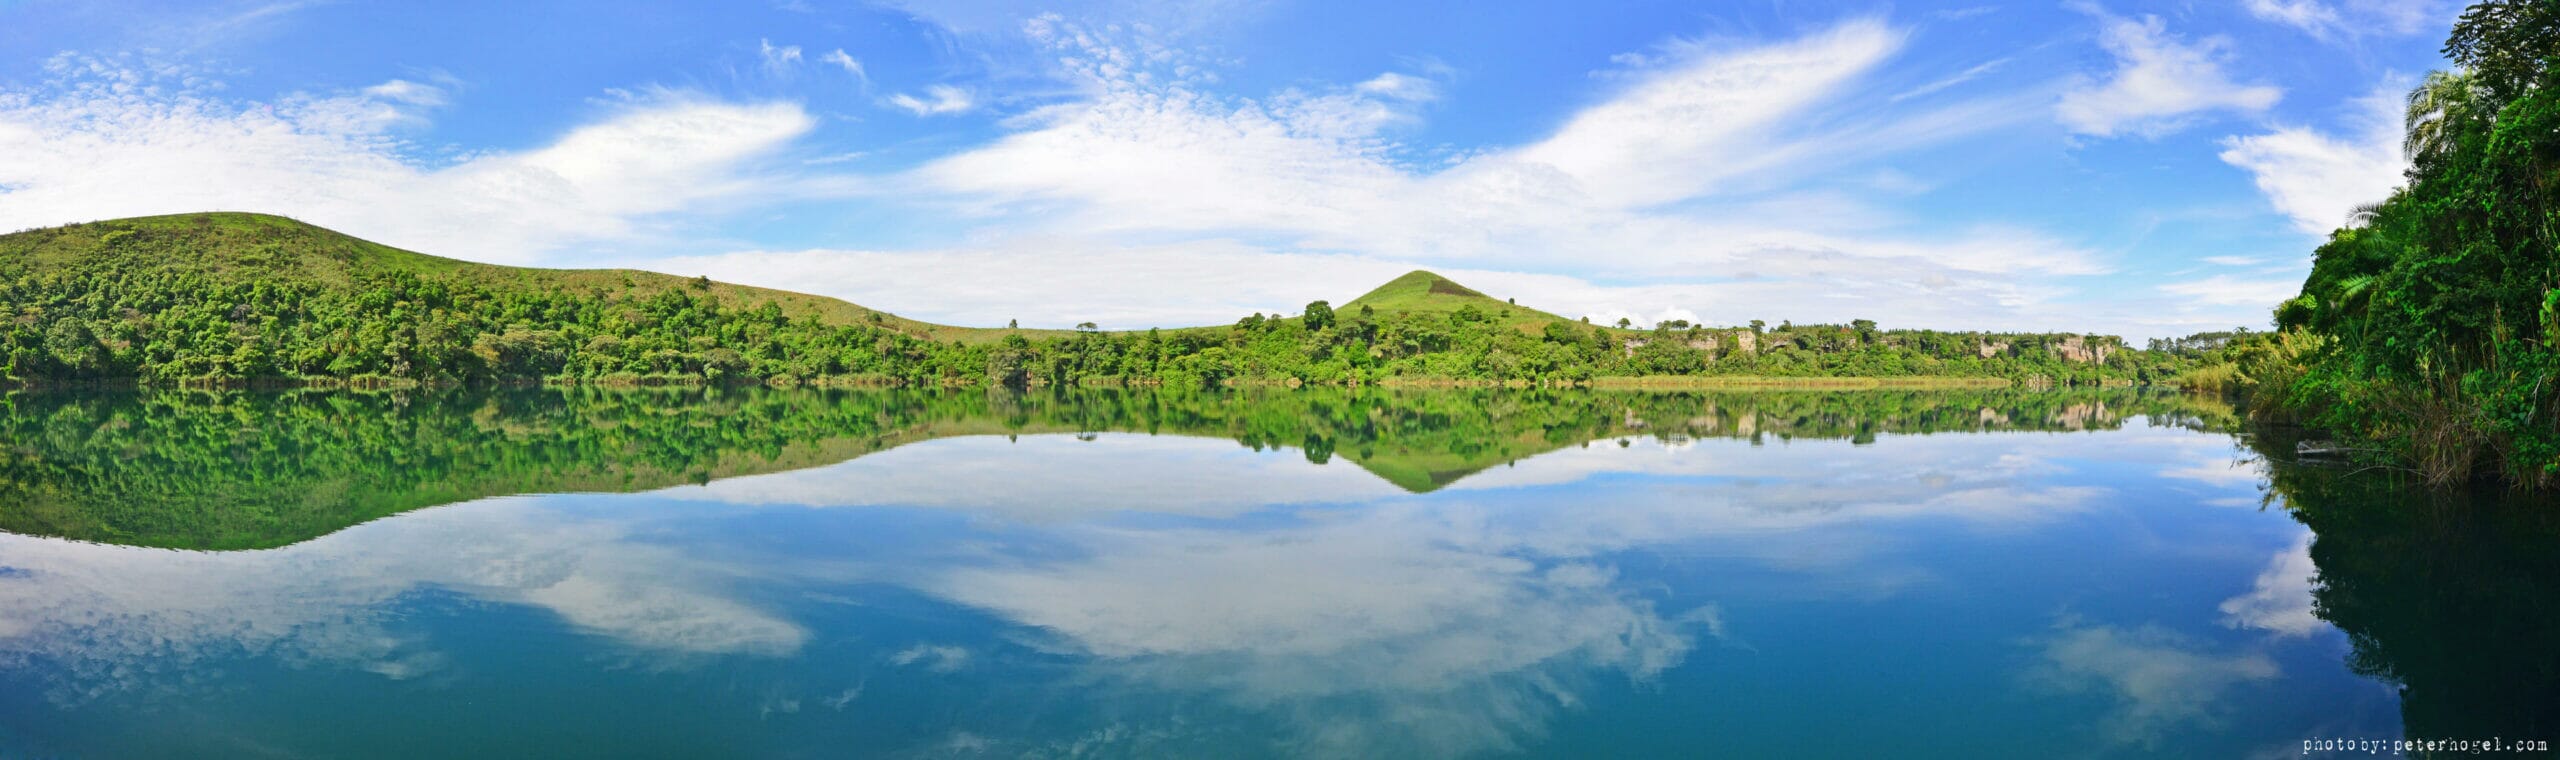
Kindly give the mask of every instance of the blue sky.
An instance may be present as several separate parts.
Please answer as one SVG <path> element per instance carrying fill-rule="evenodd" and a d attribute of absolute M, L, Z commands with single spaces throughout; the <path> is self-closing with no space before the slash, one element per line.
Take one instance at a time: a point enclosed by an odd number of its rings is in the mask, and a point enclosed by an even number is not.
<path fill-rule="evenodd" d="M 2294 290 L 2324 232 L 2398 183 L 2397 95 L 2430 68 L 2458 4 L 2412 0 L 2201 0 L 2179 3 L 1373 3 L 1234 0 L 880 3 L 415 3 L 0 0 L 0 229 L 207 209 L 277 212 L 423 252 L 513 265 L 635 267 L 816 292 L 939 322 L 1128 328 L 1219 322 L 1352 296 L 1407 269 L 1432 268 L 1499 296 L 1598 321 L 1880 321 L 1890 327 L 2104 331 L 2137 339 L 2266 322 L 2267 309 Z"/>

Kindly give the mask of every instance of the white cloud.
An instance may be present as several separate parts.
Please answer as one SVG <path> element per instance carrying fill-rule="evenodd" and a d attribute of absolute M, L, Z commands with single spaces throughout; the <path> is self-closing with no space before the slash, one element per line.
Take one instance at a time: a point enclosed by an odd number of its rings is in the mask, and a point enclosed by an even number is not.
<path fill-rule="evenodd" d="M 2185 300 L 2204 305 L 2261 307 L 2272 309 L 2277 304 L 2293 297 L 2301 291 L 2302 277 L 2255 279 L 2236 278 L 2228 275 L 2215 275 L 2201 280 L 2171 283 L 2160 286 L 2160 290 Z"/>
<path fill-rule="evenodd" d="M 1888 101 L 1897 102 L 1927 95 L 1966 83 L 1993 73 L 2010 62 L 2012 58 L 2001 58 L 1982 63 L 1959 73 L 1930 82 L 1893 96 Z"/>
<path fill-rule="evenodd" d="M 886 100 L 887 104 L 921 117 L 967 113 L 975 107 L 974 97 L 966 90 L 954 86 L 937 84 L 926 87 L 926 98 L 921 98 L 905 93 L 894 94 Z"/>
<path fill-rule="evenodd" d="M 447 95 L 443 88 L 402 79 L 395 79 L 360 90 L 363 95 L 377 100 L 424 108 L 440 107 L 447 104 Z"/>
<path fill-rule="evenodd" d="M 835 49 L 820 56 L 819 61 L 839 67 L 855 78 L 867 91 L 870 81 L 865 66 L 842 49 Z"/>
<path fill-rule="evenodd" d="M 1636 84 L 1618 96 L 1574 115 L 1553 136 L 1515 152 L 1516 171 L 1556 172 L 1573 181 L 1571 192 L 1616 207 L 1662 203 L 1699 195 L 1721 178 L 1768 167 L 1765 162 L 1809 145 L 1774 145 L 1776 156 L 1743 151 L 1800 122 L 1791 120 L 1899 50 L 1904 35 L 1874 21 L 1856 21 L 1789 43 L 1694 56 Z"/>
<path fill-rule="evenodd" d="M 2342 39 L 2376 34 L 2403 35 L 2440 28 L 2452 17 L 2450 10 L 2458 5 L 2437 0 L 2246 0 L 2244 6 L 2252 15 L 2264 20 L 2293 26 L 2322 39 Z"/>
<path fill-rule="evenodd" d="M 1083 19 L 1104 19 L 1131 26 L 1145 27 L 1167 37 L 1181 37 L 1250 20 L 1261 7 L 1272 5 L 1271 0 L 1054 0 L 1037 5 L 1043 10 Z M 1010 0 L 886 0 L 882 3 L 962 35 L 984 36 L 1019 29 L 1027 4 Z"/>
<path fill-rule="evenodd" d="M 1354 88 L 1363 93 L 1406 101 L 1425 101 L 1435 99 L 1438 94 L 1438 84 L 1430 79 L 1388 71 L 1362 83 Z"/>
<path fill-rule="evenodd" d="M 2101 44 L 2115 59 L 2117 68 L 2105 82 L 2087 80 L 2063 95 L 2056 108 L 2061 123 L 2080 134 L 2107 138 L 2125 133 L 2154 136 L 2179 130 L 2194 115 L 2210 110 L 2263 111 L 2279 100 L 2282 91 L 2270 85 L 2245 85 L 2233 81 L 2220 64 L 2231 43 L 2223 37 L 2207 37 L 2191 45 L 2166 30 L 2165 23 L 2156 16 L 2128 19 L 2101 15 Z"/>
<path fill-rule="evenodd" d="M 2291 217 L 2297 230 L 2322 237 L 2347 224 L 2354 207 L 2387 199 L 2402 182 L 2407 163 L 2401 149 L 2404 132 L 2398 93 L 2404 91 L 2406 82 L 2394 76 L 2369 95 L 2354 102 L 2353 135 L 2335 136 L 2306 127 L 2281 127 L 2271 133 L 2225 138 L 2220 159 L 2250 172 L 2256 184 L 2277 210 Z"/>
<path fill-rule="evenodd" d="M 1693 312 L 1713 320 L 1841 319 L 1814 311 L 1837 301 L 1887 323 L 1956 327 L 2018 326 L 2070 291 L 2060 278 L 2108 271 L 2089 250 L 2034 230 L 1933 220 L 1926 230 L 1840 193 L 1828 174 L 1879 156 L 2022 124 L 2036 116 L 2019 96 L 1965 100 L 1887 113 L 1879 98 L 1861 98 L 1864 80 L 1902 47 L 1903 33 L 1872 20 L 1855 20 L 1790 41 L 1752 45 L 1673 44 L 1639 70 L 1608 78 L 1617 91 L 1537 141 L 1427 163 L 1385 136 L 1437 92 L 1423 76 L 1392 72 L 1336 89 L 1246 99 L 1205 92 L 1182 55 L 1046 17 L 1032 25 L 1033 40 L 1050 45 L 1086 97 L 1029 111 L 995 142 L 938 159 L 894 181 L 901 199 L 988 221 L 975 245 L 915 254 L 947 263 L 1001 261 L 1025 265 L 929 279 L 925 290 L 1001 291 L 1080 312 L 1086 285 L 1125 292 L 1112 281 L 1147 283 L 1138 301 L 1215 288 L 1186 274 L 1120 268 L 1166 260 L 1153 252 L 1184 245 L 1218 253 L 1260 282 L 1334 284 L 1291 291 L 1263 305 L 1293 308 L 1313 298 L 1343 299 L 1378 282 L 1290 270 L 1309 261 L 1366 262 L 1365 271 L 1416 268 L 1516 273 L 1468 276 L 1471 285 L 1514 290 L 1521 301 L 1575 314 Z M 799 286 L 876 302 L 878 277 L 853 278 L 897 253 L 806 251 L 725 256 L 719 274 L 799 268 Z M 997 313 L 952 309 L 949 318 L 986 324 L 1025 314 L 1017 304 Z M 1229 299 L 1209 320 L 1231 320 L 1244 304 Z M 1568 258 L 1580 277 L 1520 273 L 1552 270 Z"/>
<path fill-rule="evenodd" d="M 441 167 L 414 156 L 398 131 L 419 122 L 446 97 L 439 88 L 398 79 L 352 93 L 291 95 L 266 103 L 220 98 L 213 84 L 179 70 L 146 71 L 106 61 L 69 59 L 56 65 L 54 82 L 0 92 L 0 193 L 0 228 L 21 228 L 126 216 L 216 210 L 280 213 L 390 244 L 455 257 L 517 264 L 574 243 L 637 240 L 667 216 L 716 210 L 733 200 L 791 191 L 800 186 L 751 171 L 758 161 L 814 127 L 814 120 L 794 103 L 737 104 L 666 92 L 629 102 L 541 147 L 519 152 L 482 153 Z"/>
<path fill-rule="evenodd" d="M 802 49 L 797 46 L 775 46 L 769 40 L 759 39 L 759 56 L 765 69 L 770 73 L 780 74 L 788 72 L 802 61 Z"/>

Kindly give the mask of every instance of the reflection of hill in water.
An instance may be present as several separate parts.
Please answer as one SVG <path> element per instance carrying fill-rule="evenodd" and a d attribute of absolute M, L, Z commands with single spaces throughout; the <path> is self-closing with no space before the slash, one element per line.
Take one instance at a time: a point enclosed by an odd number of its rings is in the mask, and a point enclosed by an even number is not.
<path fill-rule="evenodd" d="M 286 545 L 408 510 L 506 494 L 586 491 L 627 492 L 836 463 L 912 442 L 955 436 L 1117 431 L 1229 438 L 1254 448 L 1293 447 L 1318 463 L 1339 456 L 1409 491 L 1431 491 L 1493 466 L 1588 441 L 1622 436 L 1871 439 L 1883 433 L 2107 428 L 2133 413 L 2196 420 L 2228 415 L 2185 398 L 2131 392 L 1903 391 L 1691 393 L 1316 390 L 1233 393 L 1092 389 L 1022 395 L 908 390 L 731 390 L 627 391 L 529 390 L 405 392 L 22 394 L 0 408 L 0 530 L 129 545 L 210 549 L 254 549 Z"/>
<path fill-rule="evenodd" d="M 2348 663 L 2359 672 L 2399 685 L 2405 736 L 2430 739 L 2560 739 L 2560 657 L 2551 645 L 2560 641 L 2560 521 L 2560 503 L 2549 497 L 2490 490 L 2433 491 L 2376 473 L 2292 464 L 2293 437 L 2273 429 L 2251 443 L 2273 460 L 2271 488 L 2294 517 L 2313 530 L 2309 556 L 2316 570 L 2313 612 L 2346 633 L 2353 647 Z"/>

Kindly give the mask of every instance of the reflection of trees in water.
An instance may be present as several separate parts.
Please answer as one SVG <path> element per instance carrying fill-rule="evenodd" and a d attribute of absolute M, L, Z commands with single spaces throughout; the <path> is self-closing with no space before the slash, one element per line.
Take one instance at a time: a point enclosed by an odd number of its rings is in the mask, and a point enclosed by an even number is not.
<path fill-rule="evenodd" d="M 2413 738 L 2560 739 L 2560 608 L 2560 506 L 2547 499 L 2492 491 L 2433 492 L 2380 477 L 2325 468 L 2282 464 L 2273 468 L 2273 489 L 2314 535 L 2309 554 L 2318 571 L 2313 595 L 2316 614 L 2348 634 L 2353 646 L 2349 664 L 2357 671 L 2399 685 L 2405 734 Z M 2295 442 L 2278 432 L 2257 445 L 2284 460 Z"/>
<path fill-rule="evenodd" d="M 1313 389 L 1224 392 L 1148 389 L 1060 389 L 1021 394 L 981 391 L 708 389 L 615 391 L 577 388 L 382 392 L 19 394 L 0 407 L 0 530 L 133 545 L 213 549 L 273 548 L 412 509 L 504 494 L 573 491 L 632 491 L 834 463 L 910 442 L 957 435 L 1128 431 L 1230 438 L 1255 449 L 1293 447 L 1318 464 L 1339 456 L 1407 490 L 1430 491 L 1492 466 L 1583 442 L 1620 436 L 1873 439 L 1877 434 L 1996 430 L 2074 430 L 2114 427 L 2132 413 L 2194 425 L 2228 418 L 2228 410 L 2182 397 L 2121 390 L 2037 393 L 2000 390 L 1690 393 L 1568 391 Z"/>

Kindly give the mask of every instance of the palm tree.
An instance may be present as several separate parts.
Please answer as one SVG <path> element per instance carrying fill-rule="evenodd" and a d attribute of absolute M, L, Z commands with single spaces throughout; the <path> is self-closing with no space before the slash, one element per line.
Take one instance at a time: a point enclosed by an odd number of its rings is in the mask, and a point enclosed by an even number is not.
<path fill-rule="evenodd" d="M 2408 95 L 2404 115 L 2405 136 L 2404 153 L 2415 165 L 2428 165 L 2451 150 L 2458 124 L 2481 117 L 2478 107 L 2482 95 L 2476 78 L 2468 71 L 2434 71 Z"/>
<path fill-rule="evenodd" d="M 2346 221 L 2346 227 L 2363 227 L 2371 224 L 2378 219 L 2381 211 L 2388 204 L 2388 200 L 2360 204 L 2352 208 Z"/>

